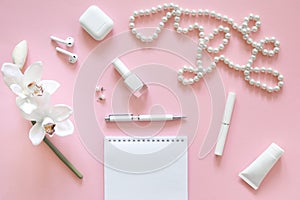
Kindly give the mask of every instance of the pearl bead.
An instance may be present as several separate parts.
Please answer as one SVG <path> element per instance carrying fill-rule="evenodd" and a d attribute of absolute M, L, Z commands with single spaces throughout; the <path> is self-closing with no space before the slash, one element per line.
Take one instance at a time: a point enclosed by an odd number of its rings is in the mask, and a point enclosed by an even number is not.
<path fill-rule="evenodd" d="M 139 13 L 139 15 L 144 15 L 145 13 L 145 11 L 144 10 L 140 10 Z"/>
<path fill-rule="evenodd" d="M 238 29 L 238 25 L 239 24 L 235 23 L 232 25 L 233 29 L 236 29 L 234 30 Z"/>
<path fill-rule="evenodd" d="M 258 29 L 261 25 L 261 22 L 259 21 L 258 20 L 255 24 L 255 25 Z"/>
<path fill-rule="evenodd" d="M 212 47 L 208 47 L 207 50 L 210 54 L 213 50 L 213 48 Z"/>
<path fill-rule="evenodd" d="M 195 28 L 194 27 L 193 25 L 189 25 L 188 30 L 191 31 Z"/>
<path fill-rule="evenodd" d="M 212 62 L 210 66 L 211 66 L 212 69 L 216 68 L 216 63 Z"/>
<path fill-rule="evenodd" d="M 162 22 L 160 22 L 159 25 L 160 28 L 163 28 L 164 27 L 164 23 Z"/>
<path fill-rule="evenodd" d="M 175 14 L 176 16 L 180 16 L 182 14 L 180 10 L 176 10 Z"/>
<path fill-rule="evenodd" d="M 187 71 L 188 70 L 188 66 L 184 65 L 186 66 L 183 66 L 183 71 Z"/>
<path fill-rule="evenodd" d="M 162 17 L 162 22 L 165 22 L 163 23 L 167 22 L 168 18 L 166 17 Z"/>
<path fill-rule="evenodd" d="M 134 16 L 130 16 L 129 19 L 130 22 L 134 22 L 135 18 Z"/>
<path fill-rule="evenodd" d="M 219 46 L 219 50 L 223 50 L 225 46 L 223 45 L 225 44 L 220 44 Z"/>
<path fill-rule="evenodd" d="M 203 73 L 202 72 L 198 72 L 197 75 L 197 77 L 201 78 L 202 76 L 203 78 Z"/>
<path fill-rule="evenodd" d="M 188 31 L 188 29 L 187 28 L 183 28 L 183 31 L 182 31 L 185 35 Z"/>
<path fill-rule="evenodd" d="M 197 12 L 196 10 L 192 10 L 191 13 L 192 16 L 196 16 Z"/>
<path fill-rule="evenodd" d="M 223 16 L 222 21 L 227 22 L 228 20 L 228 16 L 224 15 L 226 16 Z"/>
<path fill-rule="evenodd" d="M 261 70 L 257 67 L 254 67 L 254 72 L 257 73 Z"/>
<path fill-rule="evenodd" d="M 268 50 L 264 49 L 262 53 L 264 54 L 262 55 L 267 55 L 268 54 Z"/>
<path fill-rule="evenodd" d="M 141 39 L 141 34 L 139 33 L 137 33 L 136 36 L 137 39 Z"/>
<path fill-rule="evenodd" d="M 189 72 L 194 72 L 194 68 L 191 66 L 189 66 L 188 69 Z"/>
<path fill-rule="evenodd" d="M 162 11 L 163 7 L 162 5 L 158 5 L 157 7 L 157 11 Z"/>
<path fill-rule="evenodd" d="M 184 13 L 185 15 L 189 15 L 190 13 L 189 9 L 185 9 Z"/>
<path fill-rule="evenodd" d="M 204 11 L 204 15 L 207 16 L 208 16 L 210 12 L 208 11 L 210 10 L 205 9 Z"/>
<path fill-rule="evenodd" d="M 271 87 L 267 87 L 267 91 L 271 93 L 272 91 L 273 93 L 273 88 Z"/>
<path fill-rule="evenodd" d="M 184 69 L 179 69 L 178 71 L 178 75 L 182 75 L 184 71 L 182 70 Z"/>
<path fill-rule="evenodd" d="M 250 76 L 245 76 L 245 80 L 248 81 L 250 80 Z"/>
<path fill-rule="evenodd" d="M 133 14 L 134 17 L 136 17 L 140 14 L 139 13 L 138 11 L 134 11 Z"/>
<path fill-rule="evenodd" d="M 156 28 L 156 33 L 160 33 L 161 32 L 161 28 L 159 27 Z"/>
<path fill-rule="evenodd" d="M 228 44 L 228 39 L 223 39 L 222 41 L 224 45 Z"/>
<path fill-rule="evenodd" d="M 268 55 L 272 57 L 273 55 L 274 57 L 275 52 L 274 54 L 274 50 L 273 52 L 272 50 L 268 52 Z"/>
<path fill-rule="evenodd" d="M 275 47 L 274 49 L 274 53 L 278 53 L 279 51 L 279 47 Z"/>
<path fill-rule="evenodd" d="M 177 17 L 177 15 L 174 19 L 175 22 L 179 22 L 180 21 L 180 17 Z"/>
<path fill-rule="evenodd" d="M 228 22 L 231 26 L 232 25 L 234 21 L 231 17 L 230 19 L 229 17 Z"/>
<path fill-rule="evenodd" d="M 226 39 L 228 39 L 232 36 L 231 35 L 230 33 L 226 33 L 225 36 Z"/>
<path fill-rule="evenodd" d="M 201 79 L 197 76 L 196 76 L 193 78 L 194 82 L 197 82 Z"/>
<path fill-rule="evenodd" d="M 150 10 L 148 9 L 145 10 L 145 15 L 149 16 L 150 14 Z"/>
<path fill-rule="evenodd" d="M 273 70 L 273 76 L 278 76 L 279 74 L 280 73 L 276 70 Z"/>
<path fill-rule="evenodd" d="M 273 69 L 271 68 L 267 68 L 267 73 L 272 73 L 273 71 Z"/>
<path fill-rule="evenodd" d="M 178 81 L 182 82 L 183 80 L 183 76 L 179 76 L 177 77 Z"/>
<path fill-rule="evenodd" d="M 275 47 L 279 47 L 280 46 L 280 42 L 278 41 L 277 40 L 274 44 Z"/>
<path fill-rule="evenodd" d="M 278 84 L 279 87 L 283 87 L 284 83 L 283 81 L 279 81 Z"/>
<path fill-rule="evenodd" d="M 201 9 L 198 10 L 198 14 L 200 17 L 203 13 L 203 10 Z"/>
<path fill-rule="evenodd" d="M 265 90 L 266 88 L 267 90 L 267 84 L 263 83 L 262 85 L 261 83 L 261 88 Z"/>
<path fill-rule="evenodd" d="M 261 84 L 260 81 L 256 81 L 255 85 L 256 87 L 260 87 Z"/>
<path fill-rule="evenodd" d="M 157 12 L 157 8 L 153 7 L 151 9 L 151 13 L 154 14 Z"/>
<path fill-rule="evenodd" d="M 282 81 L 284 77 L 282 77 L 284 76 L 280 74 L 278 77 L 278 80 L 281 81 Z"/>
<path fill-rule="evenodd" d="M 129 28 L 132 29 L 136 26 L 135 25 L 134 23 L 129 23 Z"/>
<path fill-rule="evenodd" d="M 131 31 L 134 35 L 137 34 L 137 31 L 134 27 Z"/>
<path fill-rule="evenodd" d="M 177 33 L 182 33 L 182 28 L 180 27 L 177 28 Z"/>
<path fill-rule="evenodd" d="M 253 49 L 252 52 L 253 55 L 255 55 L 259 52 L 258 51 L 257 49 Z"/>
<path fill-rule="evenodd" d="M 173 26 L 176 28 L 180 27 L 179 26 L 179 23 L 175 22 Z"/>
<path fill-rule="evenodd" d="M 198 60 L 196 61 L 197 65 L 198 66 L 202 66 L 202 60 Z"/>
<path fill-rule="evenodd" d="M 274 89 L 274 91 L 278 92 L 279 90 L 280 92 L 280 87 L 279 86 L 275 86 Z"/>
<path fill-rule="evenodd" d="M 172 17 L 172 13 L 171 12 L 167 12 L 166 16 L 168 19 Z"/>
<path fill-rule="evenodd" d="M 199 32 L 199 37 L 202 38 L 206 35 L 205 34 L 204 32 Z"/>

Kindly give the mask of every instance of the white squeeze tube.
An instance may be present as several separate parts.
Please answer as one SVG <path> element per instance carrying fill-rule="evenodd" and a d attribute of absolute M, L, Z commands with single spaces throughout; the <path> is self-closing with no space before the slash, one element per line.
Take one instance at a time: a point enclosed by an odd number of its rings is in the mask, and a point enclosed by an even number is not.
<path fill-rule="evenodd" d="M 257 190 L 263 180 L 268 173 L 278 160 L 284 152 L 284 150 L 280 147 L 274 143 L 272 143 L 262 154 L 245 169 L 238 175 L 253 188 Z"/>

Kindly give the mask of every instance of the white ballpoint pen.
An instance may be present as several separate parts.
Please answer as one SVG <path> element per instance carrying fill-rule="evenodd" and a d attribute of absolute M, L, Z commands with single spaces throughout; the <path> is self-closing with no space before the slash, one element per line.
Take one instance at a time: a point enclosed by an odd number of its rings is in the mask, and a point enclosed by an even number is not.
<path fill-rule="evenodd" d="M 140 121 L 162 121 L 177 120 L 185 118 L 187 118 L 183 116 L 179 116 L 170 114 L 159 114 L 143 115 L 139 115 L 133 116 L 135 115 L 128 113 L 130 114 L 111 114 L 106 117 L 105 116 L 105 121 L 108 122 L 121 122 Z"/>

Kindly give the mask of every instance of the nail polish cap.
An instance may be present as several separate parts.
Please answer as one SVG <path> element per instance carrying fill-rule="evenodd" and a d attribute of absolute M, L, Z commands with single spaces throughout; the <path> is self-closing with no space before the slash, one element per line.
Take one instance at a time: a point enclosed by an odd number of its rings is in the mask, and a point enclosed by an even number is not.
<path fill-rule="evenodd" d="M 129 69 L 126 66 L 120 59 L 116 58 L 112 63 L 113 64 L 115 68 L 124 79 L 126 79 L 127 76 L 131 73 Z"/>

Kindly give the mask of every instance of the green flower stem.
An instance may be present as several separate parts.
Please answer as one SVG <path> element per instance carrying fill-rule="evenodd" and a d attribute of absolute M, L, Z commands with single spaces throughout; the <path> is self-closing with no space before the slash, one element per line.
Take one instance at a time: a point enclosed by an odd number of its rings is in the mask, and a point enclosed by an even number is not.
<path fill-rule="evenodd" d="M 48 146 L 58 157 L 74 174 L 80 179 L 84 178 L 83 177 L 83 176 L 70 162 L 55 146 L 47 137 L 44 137 L 43 141 L 48 145 Z M 35 123 L 36 122 L 32 122 L 33 126 Z"/>
<path fill-rule="evenodd" d="M 54 145 L 47 137 L 44 137 L 43 141 L 49 146 L 49 147 L 58 157 L 74 174 L 80 179 L 84 178 L 83 177 L 83 176 L 68 160 Z"/>

